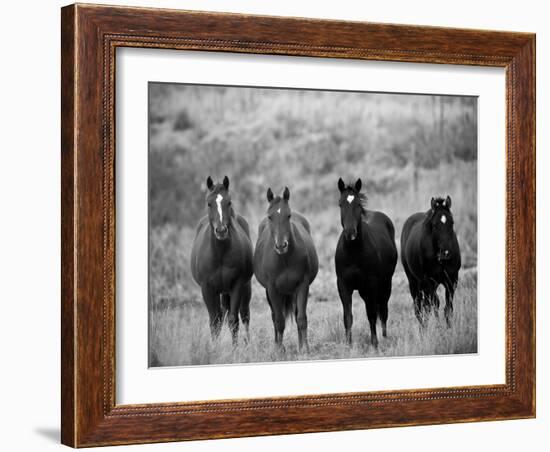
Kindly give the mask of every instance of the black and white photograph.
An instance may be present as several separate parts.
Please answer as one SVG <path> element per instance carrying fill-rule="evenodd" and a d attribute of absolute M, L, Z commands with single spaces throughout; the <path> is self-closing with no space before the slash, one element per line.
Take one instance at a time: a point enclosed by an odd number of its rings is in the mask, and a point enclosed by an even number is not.
<path fill-rule="evenodd" d="M 311 360 L 352 359 L 477 353 L 477 97 L 469 96 L 426 95 L 160 83 L 149 82 L 149 367 Z"/>

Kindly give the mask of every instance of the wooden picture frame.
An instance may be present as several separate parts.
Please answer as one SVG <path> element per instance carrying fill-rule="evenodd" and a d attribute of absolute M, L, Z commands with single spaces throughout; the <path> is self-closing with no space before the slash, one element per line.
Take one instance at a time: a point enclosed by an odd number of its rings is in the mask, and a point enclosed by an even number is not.
<path fill-rule="evenodd" d="M 528 418 L 535 416 L 535 38 L 533 34 L 289 18 L 75 4 L 62 8 L 62 313 L 61 381 L 62 389 L 62 443 L 75 447 L 219 438 L 492 420 Z M 181 402 L 140 405 L 116 405 L 115 400 L 115 96 L 115 50 L 119 47 L 137 47 L 283 55 L 503 67 L 506 71 L 506 383 L 501 385 L 461 387 L 200 402 Z"/>

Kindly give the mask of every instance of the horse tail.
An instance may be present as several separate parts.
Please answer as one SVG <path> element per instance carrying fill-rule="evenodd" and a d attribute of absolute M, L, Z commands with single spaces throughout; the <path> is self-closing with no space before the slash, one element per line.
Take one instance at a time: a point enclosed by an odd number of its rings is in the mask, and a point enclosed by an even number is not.
<path fill-rule="evenodd" d="M 296 321 L 297 313 L 297 306 L 296 297 L 294 296 L 288 296 L 284 298 L 283 311 L 286 320 L 289 320 Z"/>

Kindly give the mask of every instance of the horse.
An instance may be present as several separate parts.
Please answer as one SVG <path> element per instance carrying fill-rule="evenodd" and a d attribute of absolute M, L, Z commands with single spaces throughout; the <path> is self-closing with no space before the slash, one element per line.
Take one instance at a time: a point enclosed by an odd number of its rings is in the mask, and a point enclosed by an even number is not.
<path fill-rule="evenodd" d="M 309 350 L 307 335 L 307 306 L 309 287 L 316 277 L 318 270 L 318 259 L 315 247 L 311 236 L 310 225 L 304 216 L 291 210 L 289 203 L 290 191 L 286 186 L 282 196 L 274 196 L 270 187 L 267 191 L 267 200 L 269 204 L 266 216 L 259 225 L 258 238 L 254 255 L 254 273 L 258 281 L 266 289 L 266 297 L 271 310 L 275 336 L 275 343 L 280 350 L 284 350 L 283 339 L 286 319 L 290 317 L 296 321 L 298 332 L 299 350 Z"/>
<path fill-rule="evenodd" d="M 233 210 L 229 188 L 229 178 L 225 176 L 222 183 L 214 184 L 210 176 L 206 180 L 208 190 L 206 195 L 207 215 L 200 219 L 197 227 L 191 255 L 191 270 L 193 278 L 201 288 L 202 296 L 208 311 L 211 336 L 213 340 L 218 338 L 223 321 L 227 316 L 229 328 L 231 332 L 233 345 L 238 345 L 239 313 L 247 336 L 244 340 L 249 341 L 249 326 L 250 314 L 249 307 L 251 296 L 251 280 L 253 273 L 253 253 L 248 222 Z"/>
<path fill-rule="evenodd" d="M 446 304 L 444 309 L 447 326 L 450 327 L 453 310 L 453 300 L 458 280 L 458 276 L 461 265 L 461 256 L 458 240 L 453 228 L 454 220 L 451 211 L 451 199 L 448 195 L 446 199 L 440 198 L 432 198 L 430 210 L 413 214 L 406 221 L 402 230 L 401 243 L 401 260 L 409 282 L 410 292 L 414 302 L 415 315 L 423 327 L 432 308 L 437 318 L 440 302 L 437 293 L 437 288 L 442 284 L 445 289 L 445 296 Z"/>
<path fill-rule="evenodd" d="M 338 180 L 340 216 L 342 228 L 335 254 L 335 263 L 338 291 L 343 307 L 343 318 L 347 344 L 352 345 L 352 296 L 354 291 L 358 291 L 365 304 L 370 330 L 371 345 L 378 348 L 378 340 L 376 327 L 377 319 L 381 320 L 383 337 L 387 337 L 388 303 L 392 288 L 392 279 L 397 261 L 397 249 L 395 243 L 395 230 L 392 222 L 388 216 L 381 212 L 366 209 L 366 195 L 361 192 L 362 182 L 359 178 L 354 185 L 346 185 L 341 178 Z"/>

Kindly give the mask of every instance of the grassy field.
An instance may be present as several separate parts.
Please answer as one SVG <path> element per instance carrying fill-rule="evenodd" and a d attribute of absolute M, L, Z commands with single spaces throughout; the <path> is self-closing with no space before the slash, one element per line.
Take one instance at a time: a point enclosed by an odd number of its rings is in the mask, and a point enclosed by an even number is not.
<path fill-rule="evenodd" d="M 259 89 L 150 84 L 149 211 L 150 218 L 149 279 L 149 361 L 152 366 L 193 365 L 307 359 L 325 359 L 465 353 L 477 352 L 477 116 L 475 99 L 456 97 Z M 211 344 L 206 308 L 190 273 L 189 258 L 197 220 L 204 215 L 205 178 L 209 175 L 219 182 L 225 174 L 230 177 L 233 207 L 248 220 L 254 244 L 258 227 L 267 207 L 265 195 L 268 186 L 279 194 L 286 184 L 291 190 L 290 207 L 304 214 L 309 221 L 319 257 L 319 274 L 311 287 L 308 308 L 310 352 L 306 355 L 298 355 L 296 326 L 288 323 L 285 333 L 286 355 L 274 353 L 271 315 L 262 289 L 254 279 L 251 306 L 251 343 L 233 348 L 226 326 L 218 343 Z M 344 344 L 342 310 L 336 287 L 333 256 L 340 231 L 337 182 L 339 176 L 350 182 L 361 176 L 368 209 L 381 210 L 394 221 L 398 249 L 402 225 L 410 214 L 429 209 L 431 196 L 450 195 L 463 266 L 455 299 L 455 320 L 451 330 L 434 321 L 421 334 L 400 262 L 397 266 L 389 308 L 389 338 L 381 339 L 378 351 L 371 348 L 364 304 L 356 293 L 354 303 L 353 347 Z"/>
<path fill-rule="evenodd" d="M 160 304 L 151 313 L 151 341 L 150 366 L 170 366 L 306 360 L 345 359 L 371 357 L 412 356 L 442 354 L 473 353 L 477 352 L 477 276 L 475 270 L 467 270 L 462 273 L 454 304 L 455 309 L 454 324 L 448 329 L 441 314 L 439 322 L 434 317 L 423 332 L 414 315 L 412 303 L 404 273 L 399 269 L 394 278 L 393 290 L 389 305 L 388 338 L 381 338 L 380 327 L 378 333 L 380 340 L 378 351 L 371 346 L 369 340 L 370 335 L 363 301 L 355 293 L 353 305 L 354 318 L 353 331 L 353 344 L 350 348 L 345 342 L 342 309 L 333 275 L 321 273 L 312 286 L 308 311 L 309 354 L 298 352 L 296 324 L 288 321 L 285 331 L 285 354 L 279 354 L 273 344 L 273 329 L 270 311 L 263 292 L 256 282 L 253 286 L 253 297 L 251 302 L 250 343 L 245 344 L 242 333 L 238 347 L 233 347 L 227 325 L 223 330 L 217 343 L 211 342 L 206 309 L 199 299 L 187 304 Z"/>

